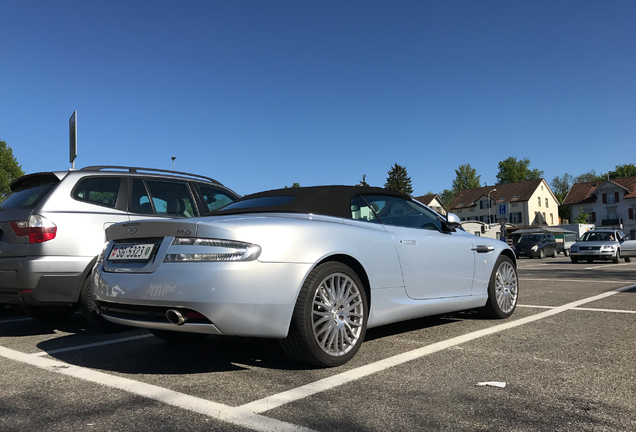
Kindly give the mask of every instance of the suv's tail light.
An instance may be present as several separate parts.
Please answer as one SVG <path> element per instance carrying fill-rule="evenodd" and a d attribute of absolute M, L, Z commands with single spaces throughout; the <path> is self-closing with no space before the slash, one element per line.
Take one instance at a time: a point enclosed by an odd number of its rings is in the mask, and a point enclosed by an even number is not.
<path fill-rule="evenodd" d="M 57 227 L 53 222 L 42 216 L 38 215 L 31 215 L 28 221 L 15 221 L 9 222 L 9 224 L 16 236 L 23 237 L 28 235 L 29 243 L 36 243 L 45 242 L 54 239 L 56 236 Z"/>

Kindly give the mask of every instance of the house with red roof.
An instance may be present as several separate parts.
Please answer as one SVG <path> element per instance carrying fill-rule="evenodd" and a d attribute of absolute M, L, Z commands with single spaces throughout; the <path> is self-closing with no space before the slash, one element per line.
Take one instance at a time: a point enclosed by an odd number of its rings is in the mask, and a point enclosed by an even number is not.
<path fill-rule="evenodd" d="M 501 222 L 505 222 L 519 226 L 546 225 L 550 226 L 559 224 L 558 210 L 559 202 L 545 179 L 538 179 L 471 189 L 461 191 L 449 205 L 450 211 L 454 213 L 463 221 L 479 221 L 491 224 Z"/>
<path fill-rule="evenodd" d="M 572 220 L 576 219 L 579 213 L 583 212 L 588 214 L 588 223 L 594 223 L 597 227 L 608 226 L 618 226 L 626 233 L 631 233 L 632 236 L 636 235 L 636 177 L 625 178 L 579 183 L 573 185 L 562 203 L 570 207 Z"/>

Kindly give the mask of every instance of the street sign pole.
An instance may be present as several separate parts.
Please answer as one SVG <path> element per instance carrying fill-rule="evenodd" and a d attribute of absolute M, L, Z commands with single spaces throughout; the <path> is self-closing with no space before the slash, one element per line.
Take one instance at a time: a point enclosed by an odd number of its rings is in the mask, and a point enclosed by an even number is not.
<path fill-rule="evenodd" d="M 75 165 L 74 161 L 77 156 L 77 113 L 75 110 L 69 120 L 69 161 L 72 165 L 72 169 L 75 169 Z"/>

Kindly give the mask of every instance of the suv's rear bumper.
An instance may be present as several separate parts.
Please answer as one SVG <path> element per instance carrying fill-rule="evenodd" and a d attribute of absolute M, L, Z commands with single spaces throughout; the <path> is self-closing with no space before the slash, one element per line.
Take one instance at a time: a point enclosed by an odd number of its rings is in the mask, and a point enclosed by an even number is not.
<path fill-rule="evenodd" d="M 44 304 L 73 303 L 78 301 L 82 283 L 90 270 L 95 257 L 53 256 L 44 257 L 16 257 L 0 258 L 0 303 L 25 304 Z"/>

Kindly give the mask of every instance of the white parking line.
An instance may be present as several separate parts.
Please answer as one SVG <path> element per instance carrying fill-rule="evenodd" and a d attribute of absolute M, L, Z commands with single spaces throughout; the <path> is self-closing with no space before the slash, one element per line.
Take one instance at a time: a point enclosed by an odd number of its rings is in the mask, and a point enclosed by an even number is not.
<path fill-rule="evenodd" d="M 583 279 L 558 279 L 559 282 L 564 282 L 587 283 L 604 283 L 617 284 L 621 284 L 627 282 L 624 280 L 605 280 Z M 548 281 L 555 282 L 555 279 L 543 278 L 519 278 L 520 281 Z"/>
<path fill-rule="evenodd" d="M 622 263 L 620 264 L 614 264 L 608 265 L 610 264 L 600 265 L 596 265 L 592 267 L 586 267 L 582 269 L 586 270 L 607 269 L 613 269 L 619 266 L 631 265 L 631 263 Z"/>
<path fill-rule="evenodd" d="M 352 370 L 320 380 L 310 384 L 243 405 L 242 408 L 246 408 L 256 413 L 261 413 L 280 406 L 344 384 L 403 363 L 476 339 L 522 325 L 549 317 L 584 304 L 608 297 L 623 291 L 636 287 L 633 285 L 604 293 L 591 297 L 566 304 L 532 316 L 509 322 L 433 344 L 401 354 Z"/>
<path fill-rule="evenodd" d="M 636 314 L 636 311 L 628 310 L 603 309 L 595 308 L 590 308 L 576 307 L 571 310 L 591 311 L 598 312 L 621 313 L 632 314 Z M 518 303 L 517 307 L 525 308 L 544 309 L 554 309 L 556 306 L 550 306 L 528 305 L 519 305 Z"/>
<path fill-rule="evenodd" d="M 118 389 L 174 406 L 206 415 L 213 418 L 257 431 L 308 431 L 312 430 L 260 415 L 261 413 L 286 404 L 321 392 L 430 354 L 483 337 L 549 317 L 636 287 L 631 285 L 563 305 L 531 316 L 508 322 L 426 346 L 342 373 L 293 389 L 236 407 L 232 407 L 149 384 L 42 357 L 38 355 L 26 354 L 0 346 L 0 356 L 50 371 L 96 383 L 108 387 Z"/>

